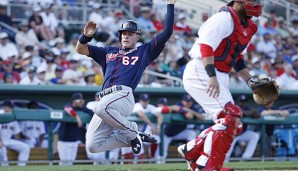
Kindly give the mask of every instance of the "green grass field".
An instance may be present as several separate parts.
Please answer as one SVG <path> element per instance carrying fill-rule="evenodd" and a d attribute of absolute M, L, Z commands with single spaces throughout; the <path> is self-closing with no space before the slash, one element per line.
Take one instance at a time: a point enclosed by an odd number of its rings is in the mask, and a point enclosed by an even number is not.
<path fill-rule="evenodd" d="M 20 167 L 14 166 L 4 167 L 0 167 L 0 171 L 187 171 L 186 163 L 170 163 L 168 164 L 141 164 L 133 165 L 129 164 L 123 165 L 84 165 L 62 166 L 56 166 L 58 165 L 50 166 L 46 165 L 32 166 Z M 231 167 L 236 170 L 247 170 L 251 171 L 262 170 L 271 170 L 269 171 L 278 170 L 298 170 L 298 162 L 233 162 L 225 164 L 225 167 Z"/>

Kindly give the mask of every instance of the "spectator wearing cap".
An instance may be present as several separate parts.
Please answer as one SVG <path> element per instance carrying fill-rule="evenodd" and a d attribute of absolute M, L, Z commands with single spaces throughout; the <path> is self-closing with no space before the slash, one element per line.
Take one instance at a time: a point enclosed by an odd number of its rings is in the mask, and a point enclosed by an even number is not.
<path fill-rule="evenodd" d="M 265 33 L 263 36 L 263 40 L 262 38 L 256 45 L 256 48 L 257 52 L 271 57 L 273 59 L 275 59 L 277 55 L 277 50 L 273 42 L 270 34 L 269 33 Z"/>
<path fill-rule="evenodd" d="M 278 22 L 278 25 L 276 29 L 279 34 L 283 40 L 284 40 L 290 37 L 290 34 L 289 29 L 285 22 L 282 20 Z"/>
<path fill-rule="evenodd" d="M 264 58 L 264 61 L 263 68 L 268 76 L 270 75 L 270 73 L 274 70 L 275 72 L 274 66 L 273 68 L 274 59 L 270 59 L 272 58 L 270 56 L 266 56 L 266 55 L 262 58 Z"/>
<path fill-rule="evenodd" d="M 167 158 L 168 152 L 168 148 L 170 144 L 173 140 L 184 140 L 189 141 L 195 138 L 196 137 L 196 133 L 193 129 L 189 129 L 186 124 L 178 124 L 172 123 L 166 125 L 165 128 L 164 133 L 165 131 L 163 146 L 163 156 L 162 156 L 158 153 L 157 152 L 155 156 L 158 161 L 162 162 Z M 193 100 L 189 94 L 184 94 L 181 101 L 176 104 L 180 107 L 178 112 L 177 113 L 181 115 L 184 119 L 188 120 L 192 120 L 195 118 L 202 121 L 206 119 L 204 117 L 201 113 L 197 112 L 201 109 L 193 103 Z M 156 150 L 159 151 L 159 148 Z"/>
<path fill-rule="evenodd" d="M 108 31 L 114 39 L 115 36 L 117 36 L 119 28 L 121 28 L 121 24 L 124 23 L 124 18 L 123 13 L 121 9 L 117 9 L 114 11 L 109 13 L 107 17 L 104 18 L 103 26 L 104 30 Z"/>
<path fill-rule="evenodd" d="M 252 67 L 251 71 L 253 71 L 256 75 L 260 76 L 258 75 L 266 75 L 266 71 L 264 70 L 262 66 L 261 59 L 259 57 L 255 56 L 256 57 L 253 57 L 251 61 Z"/>
<path fill-rule="evenodd" d="M 83 78 L 83 73 L 80 69 L 79 71 L 79 66 L 80 62 L 79 59 L 74 58 L 70 60 L 70 68 L 66 69 L 63 74 L 63 79 L 67 80 L 66 84 L 69 85 L 85 85 L 84 76 Z"/>
<path fill-rule="evenodd" d="M 51 48 L 51 50 L 54 54 L 55 55 L 60 56 L 62 51 L 65 47 L 65 40 L 63 38 L 59 37 L 58 37 L 54 39 L 53 44 L 54 42 L 54 46 L 55 47 Z"/>
<path fill-rule="evenodd" d="M 276 17 L 276 11 L 272 9 L 271 11 L 270 9 L 270 16 L 268 20 L 270 20 L 270 22 L 272 22 L 270 26 L 273 28 L 276 28 L 278 24 Z M 265 22 L 264 26 L 267 27 L 269 27 L 269 25 L 268 21 L 266 22 Z"/>
<path fill-rule="evenodd" d="M 100 3 L 95 2 L 95 3 L 92 4 L 93 11 L 91 13 L 89 17 L 89 21 L 92 21 L 97 24 L 97 28 L 100 29 L 102 29 L 103 22 L 104 20 L 102 15 L 101 12 L 102 7 Z"/>
<path fill-rule="evenodd" d="M 161 124 L 163 119 L 161 115 L 155 115 L 155 116 L 157 119 L 157 124 L 152 123 L 148 116 L 148 115 L 153 114 L 154 111 L 156 107 L 154 105 L 150 104 L 150 98 L 149 94 L 145 93 L 143 93 L 139 95 L 139 99 L 137 103 L 135 103 L 133 111 L 133 113 L 136 113 L 137 115 L 145 124 L 138 124 L 138 128 L 142 129 L 141 130 L 141 131 L 156 137 L 159 136 L 160 131 L 160 127 L 157 126 Z M 125 147 L 121 149 L 121 151 L 122 157 L 125 159 L 132 159 L 132 158 L 134 155 L 131 148 L 129 147 Z M 145 151 L 143 147 L 140 153 L 140 154 L 134 156 L 137 156 L 137 158 L 142 159 L 146 158 Z"/>
<path fill-rule="evenodd" d="M 4 78 L 7 73 L 9 75 L 7 75 L 9 79 L 11 74 L 12 76 L 12 80 L 14 83 L 18 83 L 19 82 L 21 78 L 19 72 L 15 71 L 16 64 L 13 62 L 9 62 L 9 60 L 5 61 L 4 61 L 2 65 L 3 69 L 2 73 L 1 71 L 0 74 L 0 81 L 3 76 Z"/>
<path fill-rule="evenodd" d="M 296 89 L 297 91 L 298 87 L 298 81 L 295 76 L 297 76 L 294 74 L 296 74 L 292 67 L 292 65 L 288 64 L 286 64 L 284 69 L 284 73 L 277 77 L 276 80 L 277 83 L 281 89 Z"/>
<path fill-rule="evenodd" d="M 16 46 L 16 45 L 10 42 L 9 43 L 8 34 L 5 32 L 0 32 L 0 56 L 2 59 L 4 61 L 8 59 L 8 52 L 12 52 L 15 56 L 18 56 L 19 54 L 18 50 Z"/>
<path fill-rule="evenodd" d="M 185 32 L 192 32 L 189 25 L 187 25 L 185 21 L 186 21 L 186 15 L 182 13 L 178 15 L 178 19 L 176 23 L 175 22 L 174 30 L 180 32 L 184 33 Z"/>
<path fill-rule="evenodd" d="M 36 6 L 34 7 L 33 8 L 33 12 L 31 16 L 30 16 L 28 21 L 29 23 L 29 28 L 33 29 L 37 36 L 40 41 L 42 40 L 46 40 L 44 41 L 48 42 L 54 39 L 54 35 L 50 28 L 45 26 L 42 17 L 40 15 L 41 10 L 42 12 L 42 8 L 40 6 Z"/>
<path fill-rule="evenodd" d="M 42 18 L 43 22 L 45 26 L 49 30 L 52 32 L 53 37 L 64 37 L 64 32 L 63 28 L 59 27 L 58 22 L 58 21 L 55 15 L 52 11 L 52 8 L 53 4 L 47 3 L 46 3 L 42 6 L 43 10 L 40 14 L 40 15 Z"/>
<path fill-rule="evenodd" d="M 144 38 L 147 39 L 145 38 L 150 38 L 151 35 L 149 34 L 152 32 L 156 32 L 156 29 L 150 18 L 151 8 L 147 6 L 143 6 L 143 8 L 142 6 L 140 10 L 141 14 L 140 17 L 137 18 L 137 21 L 142 31 L 142 36 L 144 32 Z"/>
<path fill-rule="evenodd" d="M 294 55 L 292 58 L 293 70 L 294 70 L 296 74 L 296 78 L 298 78 L 298 55 Z"/>
<path fill-rule="evenodd" d="M 298 19 L 296 18 L 294 18 L 294 20 L 293 18 L 291 22 L 292 24 L 289 28 L 290 35 L 293 37 L 298 36 Z"/>
<path fill-rule="evenodd" d="M 29 28 L 29 23 L 27 21 L 23 21 L 25 22 L 20 23 L 19 28 L 20 32 L 17 32 L 15 38 L 16 44 L 20 47 L 18 48 L 24 49 L 26 45 L 27 46 L 32 46 L 36 48 L 38 48 L 40 43 L 34 30 Z"/>
<path fill-rule="evenodd" d="M 278 76 L 282 75 L 285 71 L 285 65 L 286 65 L 283 59 L 284 58 L 279 57 L 275 59 L 273 63 L 273 66 L 277 73 L 277 77 Z"/>
<path fill-rule="evenodd" d="M 19 84 L 24 85 L 39 85 L 40 81 L 37 77 L 36 74 L 36 67 L 35 67 L 31 65 L 32 66 L 28 66 L 26 69 L 27 71 L 27 75 L 25 76 L 21 79 Z"/>
<path fill-rule="evenodd" d="M 97 86 L 97 84 L 95 82 L 95 72 L 91 69 L 89 69 L 85 71 L 84 75 L 84 79 L 87 86 Z"/>
<path fill-rule="evenodd" d="M 240 146 L 246 146 L 246 148 L 244 152 L 240 152 L 240 154 L 242 154 L 241 158 L 244 159 L 251 159 L 253 156 L 259 140 L 260 136 L 257 129 L 253 125 L 249 125 L 244 123 L 242 133 L 239 135 L 234 139 L 229 151 L 228 152 L 225 161 L 229 161 L 230 158 L 236 144 L 239 142 Z M 241 109 L 243 114 L 243 118 L 249 118 L 256 119 L 260 117 L 260 113 L 248 104 L 248 100 L 247 96 L 243 95 L 240 95 L 237 99 L 236 103 Z M 237 155 L 234 157 L 238 157 Z"/>
<path fill-rule="evenodd" d="M 0 145 L 0 159 L 2 164 L 0 165 L 4 166 L 8 166 L 8 163 L 4 163 L 8 161 L 7 153 L 7 149 L 9 149 L 17 152 L 18 154 L 18 161 L 17 165 L 20 166 L 25 166 L 27 161 L 28 161 L 30 154 L 30 146 L 22 142 L 18 139 L 12 137 L 18 137 L 20 132 L 21 132 L 20 127 L 17 121 L 11 121 L 13 122 L 4 123 L 0 124 L 0 140 L 2 140 L 2 148 Z M 2 106 L 0 110 L 0 114 L 11 114 L 14 107 L 14 105 L 11 100 L 7 100 L 2 103 Z"/>
<path fill-rule="evenodd" d="M 83 112 L 88 114 L 93 117 L 93 111 L 89 109 L 86 107 L 84 97 L 82 93 L 78 92 L 72 94 L 71 98 L 71 102 L 66 104 L 64 108 L 64 110 L 67 114 L 76 119 L 77 123 L 61 122 L 61 124 L 59 130 L 58 143 L 57 145 L 58 153 L 60 161 L 59 165 L 73 165 L 72 161 L 76 160 L 77 153 L 78 147 L 80 143 L 84 143 L 85 134 L 86 130 L 83 126 L 83 123 L 80 117 L 77 112 Z"/>
<path fill-rule="evenodd" d="M 57 66 L 55 69 L 55 76 L 49 80 L 47 84 L 66 84 L 67 80 L 68 79 L 64 79 L 62 78 L 63 76 L 64 68 L 60 66 Z"/>
<path fill-rule="evenodd" d="M 69 52 L 70 57 L 71 56 L 78 53 L 76 52 L 75 48 L 79 38 L 79 34 L 77 33 L 73 33 L 70 38 L 70 40 L 67 45 L 66 50 L 70 51 Z"/>
<path fill-rule="evenodd" d="M 3 83 L 8 84 L 18 84 L 18 83 L 14 78 L 12 73 L 5 73 L 3 77 Z"/>
<path fill-rule="evenodd" d="M 39 81 L 39 85 L 45 85 L 46 83 L 46 78 L 45 80 L 46 72 L 46 67 L 44 66 L 39 66 L 37 69 L 36 74 L 37 72 L 37 77 Z"/>

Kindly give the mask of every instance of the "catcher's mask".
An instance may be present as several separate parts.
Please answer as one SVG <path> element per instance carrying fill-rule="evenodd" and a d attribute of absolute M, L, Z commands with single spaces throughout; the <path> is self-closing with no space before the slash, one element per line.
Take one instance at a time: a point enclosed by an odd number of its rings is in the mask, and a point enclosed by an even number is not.
<path fill-rule="evenodd" d="M 138 25 L 137 22 L 136 22 L 132 20 L 128 20 L 124 22 L 121 26 L 121 27 L 118 32 L 119 39 L 121 42 L 121 36 L 123 31 L 128 31 L 139 34 L 140 36 L 141 34 L 141 30 Z"/>
<path fill-rule="evenodd" d="M 246 12 L 247 16 L 254 17 L 259 17 L 262 13 L 263 4 L 263 0 L 234 0 L 230 2 L 226 5 L 228 6 L 232 6 L 235 1 L 237 2 L 244 3 L 245 5 Z"/>

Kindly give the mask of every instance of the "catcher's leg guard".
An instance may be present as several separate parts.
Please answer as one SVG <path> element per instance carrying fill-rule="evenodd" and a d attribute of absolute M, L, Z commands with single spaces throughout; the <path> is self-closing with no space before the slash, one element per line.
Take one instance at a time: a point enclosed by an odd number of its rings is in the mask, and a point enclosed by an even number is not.
<path fill-rule="evenodd" d="M 205 166 L 206 171 L 207 170 L 220 170 L 223 164 L 225 157 L 225 156 L 229 149 L 233 141 L 239 130 L 239 127 L 241 130 L 242 125 L 240 119 L 242 115 L 241 109 L 237 106 L 231 103 L 228 103 L 225 107 L 224 111 L 223 111 L 225 115 L 219 115 L 224 117 L 219 119 L 218 120 L 216 125 L 212 126 L 212 128 L 214 132 L 211 138 L 212 138 L 212 143 L 210 151 L 205 152 L 208 154 L 209 154 L 207 162 Z M 199 158 L 196 163 L 198 164 L 202 163 Z M 205 145 L 206 147 L 206 143 L 205 141 Z M 205 151 L 205 147 L 204 150 Z"/>
<path fill-rule="evenodd" d="M 180 155 L 187 160 L 191 161 L 192 160 L 196 160 L 200 155 L 203 150 L 205 139 L 210 131 L 212 131 L 212 127 L 210 127 L 201 132 L 199 136 L 195 137 L 197 138 L 185 144 L 179 146 L 177 150 Z"/>

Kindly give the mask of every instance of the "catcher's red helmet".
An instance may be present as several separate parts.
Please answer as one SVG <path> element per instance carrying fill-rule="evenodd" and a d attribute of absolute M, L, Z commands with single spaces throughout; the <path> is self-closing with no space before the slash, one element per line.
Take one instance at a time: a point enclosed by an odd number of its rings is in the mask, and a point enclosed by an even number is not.
<path fill-rule="evenodd" d="M 226 5 L 228 6 L 232 6 L 235 1 L 245 3 L 245 7 L 247 16 L 251 16 L 258 17 L 262 14 L 263 3 L 262 0 L 233 0 Z"/>
<path fill-rule="evenodd" d="M 122 31 L 128 31 L 136 33 L 140 35 L 141 35 L 141 30 L 138 25 L 137 22 L 136 22 L 132 20 L 128 20 L 124 22 L 121 26 L 121 27 L 118 32 L 119 34 L 119 40 L 121 40 L 121 35 Z"/>

